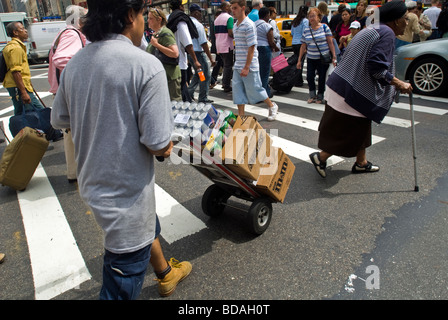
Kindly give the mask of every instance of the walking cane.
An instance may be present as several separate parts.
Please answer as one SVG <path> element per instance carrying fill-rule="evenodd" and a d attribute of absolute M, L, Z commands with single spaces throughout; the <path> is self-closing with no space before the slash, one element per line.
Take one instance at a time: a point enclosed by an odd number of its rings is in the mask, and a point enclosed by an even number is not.
<path fill-rule="evenodd" d="M 417 166 L 416 144 L 415 131 L 414 113 L 413 102 L 413 96 L 412 91 L 409 95 L 410 106 L 411 122 L 412 145 L 413 149 L 414 172 L 415 182 L 415 186 L 414 191 L 417 192 L 419 191 L 418 181 Z"/>

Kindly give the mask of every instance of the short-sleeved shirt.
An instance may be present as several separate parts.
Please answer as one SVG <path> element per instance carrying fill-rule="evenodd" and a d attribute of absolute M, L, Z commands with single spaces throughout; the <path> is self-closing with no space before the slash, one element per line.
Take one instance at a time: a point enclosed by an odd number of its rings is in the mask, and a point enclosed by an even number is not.
<path fill-rule="evenodd" d="M 22 41 L 14 37 L 5 47 L 3 50 L 4 59 L 8 69 L 3 84 L 4 88 L 9 88 L 18 87 L 13 77 L 12 73 L 17 71 L 21 73 L 23 83 L 25 87 L 28 92 L 33 92 L 33 88 L 31 84 L 31 77 L 29 65 L 27 57 L 26 47 Z"/>
<path fill-rule="evenodd" d="M 152 243 L 155 236 L 156 222 L 154 157 L 147 149 L 160 150 L 168 145 L 173 127 L 173 119 L 165 71 L 160 61 L 155 57 L 133 45 L 130 39 L 120 34 L 112 34 L 105 40 L 92 42 L 76 54 L 67 64 L 61 75 L 60 85 L 54 101 L 51 116 L 51 122 L 55 128 L 71 128 L 74 143 L 77 166 L 79 190 L 81 197 L 92 210 L 98 223 L 104 231 L 106 249 L 118 254 L 136 251 Z"/>
<path fill-rule="evenodd" d="M 291 26 L 292 44 L 295 45 L 299 45 L 303 42 L 301 42 L 304 30 L 305 29 L 308 27 L 309 27 L 309 21 L 307 18 L 303 18 L 301 22 L 296 26 Z"/>
<path fill-rule="evenodd" d="M 312 59 L 320 59 L 320 53 L 324 54 L 329 52 L 329 47 L 327 41 L 327 37 L 332 35 L 330 28 L 326 24 L 322 24 L 317 30 L 311 30 L 311 26 L 305 29 L 302 37 L 301 42 L 307 44 L 307 58 Z M 314 35 L 314 40 L 312 39 Z M 317 47 L 318 44 L 319 50 Z"/>
<path fill-rule="evenodd" d="M 441 11 L 441 9 L 437 7 L 430 7 L 423 12 L 423 15 L 426 15 L 429 19 L 430 20 L 432 25 L 432 29 L 438 29 L 436 23 Z"/>
<path fill-rule="evenodd" d="M 177 26 L 177 31 L 175 32 L 175 36 L 177 43 L 179 51 L 179 66 L 181 70 L 187 70 L 188 68 L 188 61 L 187 56 L 186 47 L 193 44 L 191 36 L 187 25 L 185 21 L 180 21 Z"/>
<path fill-rule="evenodd" d="M 398 35 L 397 38 L 403 41 L 407 42 L 412 43 L 414 35 L 415 34 L 419 34 L 423 29 L 421 25 L 419 23 L 419 19 L 417 15 L 411 12 L 408 12 L 408 22 L 404 32 L 402 35 Z"/>
<path fill-rule="evenodd" d="M 252 46 L 257 46 L 257 39 L 255 23 L 245 16 L 245 19 L 240 23 L 237 22 L 234 26 L 235 53 L 235 58 L 234 69 L 239 70 L 243 69 L 246 63 L 249 48 Z M 258 51 L 254 49 L 254 54 L 250 66 L 250 71 L 259 71 L 258 55 Z"/>
<path fill-rule="evenodd" d="M 259 10 L 255 9 L 252 9 L 250 13 L 247 16 L 248 18 L 254 22 L 256 22 L 259 18 Z"/>
<path fill-rule="evenodd" d="M 199 37 L 197 38 L 192 39 L 193 44 L 193 48 L 195 52 L 201 52 L 203 51 L 202 44 L 207 43 L 207 40 L 205 30 L 203 25 L 195 18 L 191 16 L 190 17 L 197 29 Z"/>
<path fill-rule="evenodd" d="M 269 46 L 269 43 L 267 38 L 267 34 L 270 30 L 274 30 L 273 29 L 272 25 L 263 20 L 260 19 L 255 22 L 257 33 L 257 46 Z"/>
<path fill-rule="evenodd" d="M 217 53 L 228 53 L 234 49 L 233 38 L 229 36 L 228 31 L 229 29 L 232 30 L 234 26 L 234 21 L 233 17 L 226 12 L 219 15 L 215 20 L 214 24 L 215 38 Z"/>
<path fill-rule="evenodd" d="M 158 36 L 157 40 L 161 45 L 165 47 L 169 47 L 173 45 L 177 45 L 176 40 L 174 34 L 170 29 L 165 26 L 161 26 L 163 27 L 153 36 Z M 180 78 L 181 76 L 179 65 L 165 64 L 162 63 L 165 69 L 167 76 L 169 80 L 174 80 Z M 154 55 L 155 48 L 150 43 L 145 50 Z"/>

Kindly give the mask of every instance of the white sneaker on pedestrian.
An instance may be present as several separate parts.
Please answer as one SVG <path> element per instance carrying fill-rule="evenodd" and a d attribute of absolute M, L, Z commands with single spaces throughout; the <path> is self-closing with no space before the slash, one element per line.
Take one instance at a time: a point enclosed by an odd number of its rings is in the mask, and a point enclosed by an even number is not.
<path fill-rule="evenodd" d="M 270 108 L 269 109 L 268 121 L 274 121 L 278 113 L 278 105 L 275 103 L 272 104 L 274 105 Z"/>

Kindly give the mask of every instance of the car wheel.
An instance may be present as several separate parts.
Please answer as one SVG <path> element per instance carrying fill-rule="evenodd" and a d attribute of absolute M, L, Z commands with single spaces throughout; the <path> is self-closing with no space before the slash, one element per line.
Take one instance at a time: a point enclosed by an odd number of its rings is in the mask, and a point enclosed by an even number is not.
<path fill-rule="evenodd" d="M 438 96 L 447 89 L 448 85 L 448 66 L 444 61 L 439 58 L 426 58 L 419 61 L 414 65 L 410 71 L 409 78 L 411 84 L 413 88 L 414 93 L 424 95 Z"/>
<path fill-rule="evenodd" d="M 282 37 L 281 40 L 281 48 L 284 49 L 286 48 L 286 39 Z"/>

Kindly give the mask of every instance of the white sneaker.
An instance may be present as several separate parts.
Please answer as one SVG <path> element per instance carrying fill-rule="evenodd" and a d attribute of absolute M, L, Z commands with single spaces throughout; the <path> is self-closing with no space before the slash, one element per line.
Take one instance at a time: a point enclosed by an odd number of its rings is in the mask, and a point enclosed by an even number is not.
<path fill-rule="evenodd" d="M 278 105 L 275 103 L 272 104 L 274 105 L 270 108 L 269 109 L 268 121 L 274 121 L 278 113 Z"/>

